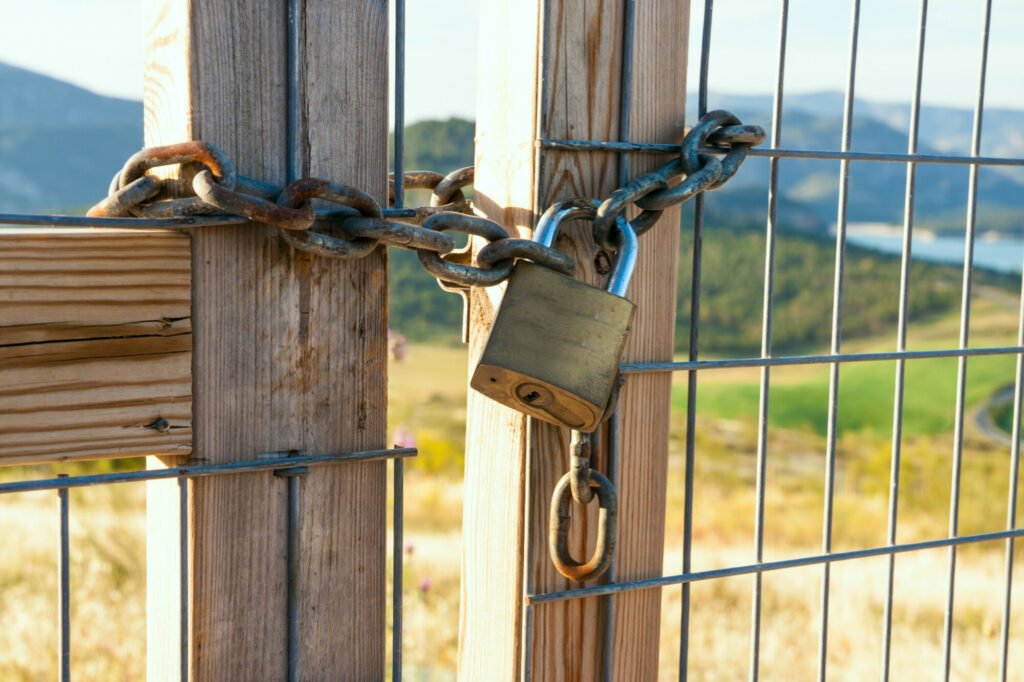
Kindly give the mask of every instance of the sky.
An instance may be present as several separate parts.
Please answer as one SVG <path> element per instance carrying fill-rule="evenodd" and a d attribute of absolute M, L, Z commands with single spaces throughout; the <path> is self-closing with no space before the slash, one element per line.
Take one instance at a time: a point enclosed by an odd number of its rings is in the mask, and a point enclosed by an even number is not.
<path fill-rule="evenodd" d="M 65 80 L 102 94 L 141 99 L 142 90 L 143 23 L 146 0 L 0 0 L 0 60 Z M 407 121 L 454 116 L 474 118 L 478 0 L 407 0 Z M 774 90 L 778 48 L 779 0 L 718 0 L 714 4 L 709 86 L 712 91 L 736 93 L 768 93 Z M 920 0 L 862 0 L 856 83 L 858 97 L 908 103 L 912 94 Z M 971 108 L 977 95 L 981 34 L 984 0 L 930 0 L 928 16 L 923 91 L 925 102 Z M 786 93 L 844 89 L 848 75 L 852 0 L 791 0 L 785 75 Z M 993 0 L 986 105 L 1024 109 L 1024 14 L 1022 0 Z M 695 89 L 704 2 L 692 0 L 689 90 Z M 446 83 L 439 96 L 435 85 L 440 81 Z"/>

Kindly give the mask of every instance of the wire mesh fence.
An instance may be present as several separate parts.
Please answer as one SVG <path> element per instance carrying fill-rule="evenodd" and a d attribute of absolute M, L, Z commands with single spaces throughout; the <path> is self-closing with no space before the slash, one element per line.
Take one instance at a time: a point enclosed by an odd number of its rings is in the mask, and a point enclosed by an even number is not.
<path fill-rule="evenodd" d="M 1024 344 L 1024 306 L 1019 317 L 1017 343 L 1011 346 L 975 346 L 969 340 L 977 219 L 978 172 L 982 166 L 1024 166 L 1024 159 L 980 156 L 992 9 L 991 0 L 984 3 L 978 77 L 969 156 L 918 153 L 922 84 L 928 8 L 927 0 L 921 2 L 917 30 L 916 65 L 906 154 L 851 151 L 861 2 L 853 0 L 840 149 L 787 149 L 782 139 L 784 81 L 789 27 L 790 1 L 781 0 L 770 148 L 753 148 L 749 155 L 769 158 L 760 357 L 702 359 L 699 344 L 700 332 L 702 233 L 705 227 L 705 198 L 699 195 L 694 202 L 688 357 L 685 361 L 623 365 L 622 373 L 686 372 L 684 499 L 681 572 L 659 578 L 618 582 L 568 591 L 526 595 L 527 647 L 535 610 L 551 603 L 604 595 L 606 642 L 612 641 L 614 595 L 677 585 L 682 589 L 678 645 L 678 679 L 687 679 L 692 655 L 692 584 L 744 575 L 752 575 L 748 678 L 760 678 L 765 574 L 789 570 L 793 580 L 803 580 L 791 571 L 800 567 L 820 568 L 816 679 L 828 676 L 832 563 L 883 556 L 887 561 L 880 666 L 881 679 L 890 679 L 896 556 L 938 548 L 947 551 L 947 573 L 941 634 L 942 678 L 950 679 L 955 610 L 957 551 L 964 546 L 996 541 L 1005 542 L 999 650 L 999 679 L 1008 679 L 1015 540 L 1024 534 L 1016 522 L 1020 451 L 1020 418 Z M 697 571 L 693 563 L 694 473 L 701 458 L 697 412 L 700 376 L 731 368 L 758 368 L 760 373 L 757 418 L 756 476 L 753 487 L 754 539 L 750 561 Z M 826 355 L 773 355 L 774 295 L 780 165 L 782 158 L 839 160 L 834 276 L 829 351 Z M 798 365 L 821 366 L 828 369 L 828 400 L 821 547 L 817 552 L 780 560 L 765 560 L 766 473 L 771 455 L 768 445 L 772 369 Z M 871 161 L 900 164 L 906 168 L 900 277 L 896 348 L 882 352 L 844 352 L 842 339 L 850 172 L 851 164 Z M 834 538 L 840 369 L 850 363 L 895 361 L 886 544 L 847 551 L 834 550 Z M 907 344 L 908 306 L 918 164 L 959 164 L 969 166 L 969 180 L 962 189 L 966 206 L 965 241 L 958 342 L 956 347 L 909 351 Z M 957 359 L 952 466 L 947 536 L 912 542 L 897 542 L 905 384 L 908 362 L 941 357 Z M 961 490 L 968 358 L 988 355 L 1016 356 L 1013 407 L 1005 530 L 960 535 Z M 703 2 L 703 20 L 690 40 L 701 43 L 697 115 L 708 111 L 709 65 L 713 55 L 713 0 Z M 543 140 L 544 148 L 584 151 L 667 152 L 671 146 L 630 143 L 627 123 L 620 142 Z M 611 679 L 613 650 L 605 646 L 604 679 Z M 628 46 L 632 2 L 626 2 L 626 29 Z M 612 476 L 617 469 L 617 452 L 609 455 Z M 609 441 L 615 444 L 617 424 L 613 421 Z"/>
<path fill-rule="evenodd" d="M 605 584 L 563 592 L 526 594 L 525 656 L 529 657 L 533 613 L 547 604 L 603 596 L 605 643 L 613 640 L 615 594 L 676 586 L 681 590 L 678 648 L 678 679 L 687 679 L 692 653 L 692 585 L 739 576 L 752 576 L 748 677 L 758 679 L 761 670 L 764 575 L 810 567 L 820 569 L 817 656 L 817 678 L 826 679 L 828 664 L 832 564 L 875 557 L 886 561 L 880 677 L 890 679 L 897 556 L 937 549 L 947 552 L 944 617 L 940 635 L 944 678 L 951 676 L 958 548 L 992 542 L 1005 543 L 999 647 L 999 676 L 1008 680 L 1015 542 L 1024 532 L 1017 525 L 1021 406 L 1024 372 L 1024 305 L 1020 312 L 1016 345 L 973 346 L 969 337 L 977 221 L 978 172 L 981 167 L 1023 167 L 1024 159 L 980 155 L 992 2 L 985 2 L 973 128 L 969 155 L 919 154 L 919 129 L 928 1 L 921 0 L 907 152 L 903 154 L 851 151 L 861 3 L 853 0 L 840 148 L 809 150 L 786 147 L 782 137 L 784 82 L 789 23 L 789 0 L 781 0 L 770 149 L 751 149 L 750 155 L 769 159 L 760 355 L 752 357 L 706 358 L 700 349 L 702 233 L 705 228 L 705 199 L 699 195 L 694 202 L 688 351 L 685 361 L 623 365 L 622 374 L 686 373 L 686 391 L 681 572 L 647 580 L 616 582 L 614 564 Z M 839 161 L 834 275 L 828 354 L 773 355 L 774 299 L 779 203 L 779 170 L 783 158 Z M 750 560 L 712 568 L 694 567 L 695 472 L 700 460 L 699 379 L 711 372 L 744 368 L 758 371 L 756 472 L 752 491 L 754 539 Z M 765 559 L 766 480 L 772 455 L 769 436 L 773 370 L 797 366 L 816 366 L 828 369 L 828 393 L 821 550 L 789 558 Z M 900 278 L 895 348 L 879 352 L 849 352 L 843 345 L 844 281 L 851 165 L 868 162 L 899 164 L 906 169 Z M 840 552 L 835 549 L 834 524 L 840 412 L 839 389 L 843 366 L 875 362 L 894 362 L 894 385 L 885 544 Z M 918 164 L 967 165 L 965 244 L 958 339 L 954 348 L 909 349 L 907 339 Z M 905 389 L 908 363 L 935 358 L 956 359 L 957 372 L 951 479 L 946 537 L 898 543 Z M 969 359 L 984 356 L 1016 357 L 1005 529 L 961 535 L 961 488 Z M 57 491 L 59 506 L 59 665 L 61 679 L 70 679 L 69 488 L 174 478 L 183 499 L 188 495 L 188 478 L 268 470 L 297 473 L 303 468 L 330 461 L 394 458 L 393 586 L 402 585 L 403 464 L 408 448 L 325 457 L 274 455 L 269 458 L 233 464 L 83 476 L 0 484 L 0 494 L 45 490 Z M 395 0 L 394 143 L 395 209 L 403 209 L 403 181 L 405 94 L 405 1 Z M 542 149 L 621 152 L 620 181 L 629 180 L 629 153 L 678 152 L 677 146 L 633 143 L 629 135 L 628 103 L 630 64 L 626 61 L 619 141 L 539 140 Z M 701 43 L 697 114 L 708 111 L 709 67 L 712 56 L 713 1 L 704 0 L 702 24 L 694 27 Z M 188 630 L 187 505 L 183 501 L 180 528 L 181 651 L 183 679 L 187 679 Z M 392 680 L 402 678 L 402 589 L 392 589 Z M 613 416 L 609 429 L 608 478 L 618 482 L 617 421 Z M 625 0 L 624 55 L 632 56 L 634 0 Z M 299 630 L 290 606 L 289 647 L 292 674 Z M 604 647 L 605 679 L 611 679 L 614 650 Z M 302 485 L 297 477 L 288 478 L 292 508 Z M 297 39 L 297 28 L 290 22 L 290 45 Z M 289 80 L 297 81 L 295 69 L 289 67 Z"/>

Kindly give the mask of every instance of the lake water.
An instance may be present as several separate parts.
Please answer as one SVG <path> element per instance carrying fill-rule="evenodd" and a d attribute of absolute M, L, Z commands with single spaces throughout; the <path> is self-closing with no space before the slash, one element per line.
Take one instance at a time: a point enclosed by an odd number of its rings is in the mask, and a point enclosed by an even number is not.
<path fill-rule="evenodd" d="M 974 261 L 975 267 L 1010 273 L 1021 273 L 1024 260 L 1024 239 L 990 238 L 980 235 L 976 237 L 974 249 Z M 931 235 L 927 233 L 920 237 L 914 236 L 912 247 L 912 256 L 914 260 L 924 260 L 936 262 L 963 264 L 964 252 L 964 234 L 956 236 Z M 847 243 L 882 252 L 899 255 L 902 251 L 902 236 L 898 234 L 885 234 L 872 230 L 861 231 L 851 225 L 847 235 Z"/>

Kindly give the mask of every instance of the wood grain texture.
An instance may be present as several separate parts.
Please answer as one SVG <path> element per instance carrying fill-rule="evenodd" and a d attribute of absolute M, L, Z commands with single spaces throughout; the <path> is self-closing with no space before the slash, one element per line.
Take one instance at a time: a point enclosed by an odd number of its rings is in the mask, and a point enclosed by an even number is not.
<path fill-rule="evenodd" d="M 631 375 L 620 398 L 619 548 L 615 574 L 618 582 L 662 576 L 665 526 L 665 503 L 670 424 L 671 374 Z M 636 4 L 631 120 L 631 139 L 640 142 L 678 142 L 683 137 L 690 7 L 689 0 L 653 1 L 639 0 Z M 640 253 L 629 297 L 638 305 L 633 329 L 622 359 L 628 363 L 670 361 L 673 357 L 678 267 L 680 208 L 667 209 L 656 226 L 640 238 Z M 648 590 L 617 595 L 615 606 L 613 680 L 656 680 L 658 673 L 661 590 Z M 645 155 L 632 155 L 627 173 L 632 178 L 661 166 L 667 159 Z M 667 618 L 679 618 L 679 613 L 669 613 Z"/>
<path fill-rule="evenodd" d="M 193 249 L 196 423 L 193 462 L 223 462 L 291 449 L 323 454 L 384 446 L 386 431 L 386 256 L 382 250 L 354 263 L 331 261 L 293 252 L 272 228 L 247 226 L 205 229 L 195 234 Z M 151 0 L 148 55 L 160 65 L 148 73 L 146 93 L 147 144 L 198 138 L 219 146 L 234 162 L 239 173 L 279 184 L 286 180 L 286 2 L 281 0 L 187 3 Z M 284 679 L 286 668 L 286 483 L 270 474 L 260 473 L 193 481 L 190 496 L 191 675 L 193 680 Z M 385 463 L 318 466 L 300 482 L 301 570 L 301 618 L 300 679 L 382 679 L 384 675 L 385 606 Z M 300 151 L 303 167 L 314 175 L 353 185 L 383 200 L 386 188 L 387 4 L 382 0 L 306 0 L 300 20 L 307 31 L 301 52 L 303 112 Z M 177 641 L 165 637 L 178 604 L 172 586 L 151 584 L 149 606 L 159 624 L 150 628 L 150 679 L 175 678 Z M 176 498 L 154 491 L 149 532 L 175 533 Z M 174 561 L 176 549 L 150 561 Z"/>
<path fill-rule="evenodd" d="M 576 196 L 605 197 L 617 186 L 619 167 L 615 154 L 539 150 L 535 138 L 615 140 L 618 134 L 623 25 L 622 3 L 609 0 L 541 0 L 529 3 L 511 1 L 489 3 L 482 9 L 481 32 L 518 27 L 515 53 L 481 40 L 481 73 L 489 87 L 478 89 L 476 204 L 485 214 L 525 233 L 533 226 L 537 212 L 554 202 Z M 592 680 L 601 679 L 602 611 L 598 598 L 536 606 L 528 660 L 524 660 L 522 593 L 567 590 L 579 585 L 559 575 L 548 558 L 546 543 L 548 510 L 553 486 L 568 468 L 568 431 L 524 418 L 471 392 L 468 422 L 462 608 L 459 675 L 461 680 L 518 678 L 525 664 L 534 680 Z M 621 397 L 618 576 L 620 580 L 661 575 L 670 397 L 669 377 L 631 377 Z M 634 141 L 673 142 L 682 139 L 688 3 L 638 0 L 631 137 Z M 628 296 L 639 306 L 623 361 L 667 360 L 672 358 L 679 211 L 671 210 L 641 241 L 639 264 Z M 617 598 L 613 680 L 656 680 L 660 615 L 660 594 L 654 591 Z M 580 279 L 600 284 L 588 223 L 568 225 L 556 245 L 575 258 Z M 500 293 L 475 292 L 471 334 L 471 363 L 481 351 Z M 573 506 L 573 553 L 580 558 L 594 550 L 597 505 L 585 509 Z M 635 177 L 664 159 L 632 160 L 629 175 Z M 545 51 L 547 68 L 542 74 L 538 63 Z M 545 36 L 525 45 L 520 37 Z M 478 489 L 502 494 L 473 494 Z"/>
<path fill-rule="evenodd" d="M 163 454 L 187 454 L 191 448 L 191 374 L 190 263 L 188 236 L 175 234 L 77 231 L 15 231 L 0 233 L 0 465 L 7 464 Z M 168 431 L 160 432 L 151 426 L 161 417 L 171 423 Z"/>
<path fill-rule="evenodd" d="M 519 680 L 521 667 L 524 514 L 527 439 L 522 415 L 469 389 L 468 393 L 460 607 L 458 676 L 461 681 Z M 493 0 L 481 5 L 478 48 L 479 78 L 487 87 L 478 88 L 474 201 L 479 210 L 511 231 L 527 237 L 533 225 L 533 191 L 535 172 L 533 141 L 537 127 L 538 54 L 541 44 L 538 3 L 519 0 Z M 471 369 L 481 352 L 500 298 L 499 287 L 471 289 L 469 356 Z"/>

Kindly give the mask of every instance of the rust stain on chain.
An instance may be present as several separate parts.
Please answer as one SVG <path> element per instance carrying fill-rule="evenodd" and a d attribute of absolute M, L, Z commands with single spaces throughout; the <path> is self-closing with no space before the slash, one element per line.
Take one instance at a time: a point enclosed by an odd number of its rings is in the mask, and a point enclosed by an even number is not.
<path fill-rule="evenodd" d="M 143 149 L 129 159 L 110 185 L 109 196 L 88 211 L 90 217 L 120 217 L 173 218 L 226 211 L 225 218 L 241 217 L 278 227 L 284 240 L 304 257 L 295 267 L 302 283 L 299 340 L 307 347 L 314 256 L 341 259 L 364 258 L 382 244 L 416 250 L 422 265 L 446 290 L 464 294 L 471 287 L 495 285 L 507 279 L 516 261 L 525 259 L 568 274 L 575 268 L 569 257 L 550 246 L 516 239 L 493 221 L 476 217 L 463 189 L 473 184 L 474 167 L 461 168 L 444 175 L 430 171 L 410 171 L 403 174 L 403 188 L 431 190 L 430 206 L 383 211 L 369 195 L 353 187 L 316 178 L 302 178 L 283 188 L 237 175 L 230 160 L 216 147 L 197 140 Z M 664 208 L 684 202 L 704 191 L 717 189 L 739 169 L 750 146 L 762 143 L 765 132 L 758 126 L 744 125 L 729 112 L 711 111 L 686 133 L 678 157 L 658 170 L 638 178 L 613 192 L 599 207 L 593 227 L 594 242 L 605 251 L 596 255 L 595 266 L 602 275 L 610 269 L 610 253 L 618 250 L 616 223 L 631 205 L 644 210 L 630 222 L 638 236 L 651 228 Z M 491 243 L 474 256 L 471 248 L 456 249 L 446 230 L 479 236 Z M 568 170 L 551 183 L 556 193 L 588 194 L 576 186 Z M 601 44 L 591 41 L 584 46 L 588 69 L 600 68 Z M 182 178 L 161 179 L 150 173 L 153 168 L 179 164 Z M 315 198 L 334 203 L 341 209 L 318 215 L 308 200 Z M 592 34 L 600 34 L 600 14 L 591 19 L 598 24 Z M 391 176 L 389 196 L 393 199 L 395 177 Z M 726 153 L 721 161 L 708 153 Z M 556 62 L 553 76 L 562 76 Z M 163 199 L 183 193 L 185 197 Z"/>

